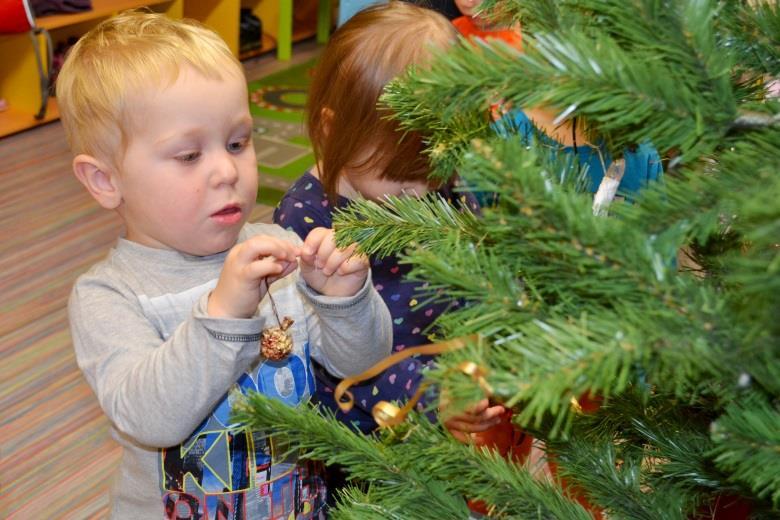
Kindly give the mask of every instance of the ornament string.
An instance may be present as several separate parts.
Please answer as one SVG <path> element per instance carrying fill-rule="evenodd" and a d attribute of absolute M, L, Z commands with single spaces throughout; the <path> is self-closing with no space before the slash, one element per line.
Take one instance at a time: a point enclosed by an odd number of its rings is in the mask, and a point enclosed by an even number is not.
<path fill-rule="evenodd" d="M 270 285 L 266 275 L 263 279 L 266 289 L 266 293 L 268 297 L 271 304 L 272 310 L 277 321 L 277 323 L 281 328 L 282 322 L 279 316 L 276 305 L 271 293 L 270 289 Z"/>
<path fill-rule="evenodd" d="M 351 410 L 354 404 L 354 397 L 348 390 L 352 385 L 376 376 L 391 366 L 406 358 L 421 354 L 432 355 L 457 350 L 464 347 L 471 342 L 479 340 L 477 336 L 473 335 L 442 342 L 424 345 L 416 347 L 410 347 L 389 356 L 362 373 L 342 380 L 334 391 L 334 399 L 342 411 L 347 412 Z M 386 401 L 380 401 L 372 409 L 372 414 L 379 427 L 387 427 L 400 424 L 419 400 L 430 383 L 423 383 L 408 402 L 401 408 Z M 473 362 L 465 361 L 458 366 L 459 370 L 473 378 L 487 395 L 491 395 L 493 390 L 484 378 L 486 371 Z"/>

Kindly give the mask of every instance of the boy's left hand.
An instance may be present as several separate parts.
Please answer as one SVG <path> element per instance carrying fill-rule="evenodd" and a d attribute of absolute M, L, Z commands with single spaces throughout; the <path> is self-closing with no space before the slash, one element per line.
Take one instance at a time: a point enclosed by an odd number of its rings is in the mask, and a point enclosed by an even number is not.
<path fill-rule="evenodd" d="M 326 296 L 353 296 L 363 287 L 369 271 L 369 261 L 364 255 L 354 255 L 355 243 L 345 249 L 338 249 L 335 244 L 334 230 L 320 227 L 312 230 L 306 238 L 301 248 L 300 261 L 300 272 L 302 277 L 311 288 Z"/>

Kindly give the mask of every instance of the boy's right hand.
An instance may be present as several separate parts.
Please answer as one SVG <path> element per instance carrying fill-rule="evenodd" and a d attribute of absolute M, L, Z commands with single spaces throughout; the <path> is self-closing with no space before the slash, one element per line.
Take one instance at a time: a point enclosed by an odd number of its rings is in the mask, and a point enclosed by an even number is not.
<path fill-rule="evenodd" d="M 297 259 L 300 252 L 299 247 L 285 240 L 265 235 L 258 235 L 236 245 L 228 252 L 216 287 L 209 296 L 207 310 L 209 316 L 239 319 L 253 317 L 260 301 L 264 297 L 268 287 L 263 281 L 266 277 L 269 285 L 274 281 L 284 277 L 296 270 L 298 266 Z"/>

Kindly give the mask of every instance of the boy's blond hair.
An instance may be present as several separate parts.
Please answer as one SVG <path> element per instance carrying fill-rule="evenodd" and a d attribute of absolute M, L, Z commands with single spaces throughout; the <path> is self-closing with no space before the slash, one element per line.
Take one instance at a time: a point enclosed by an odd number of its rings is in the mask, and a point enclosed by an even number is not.
<path fill-rule="evenodd" d="M 63 125 L 73 154 L 90 154 L 116 166 L 121 161 L 128 142 L 128 130 L 135 107 L 131 103 L 143 99 L 144 91 L 174 83 L 182 67 L 190 66 L 209 79 L 222 79 L 225 73 L 237 73 L 243 76 L 243 69 L 226 44 L 214 31 L 193 20 L 173 20 L 162 14 L 138 11 L 128 11 L 102 22 L 82 37 L 70 51 L 57 79 L 56 92 Z"/>

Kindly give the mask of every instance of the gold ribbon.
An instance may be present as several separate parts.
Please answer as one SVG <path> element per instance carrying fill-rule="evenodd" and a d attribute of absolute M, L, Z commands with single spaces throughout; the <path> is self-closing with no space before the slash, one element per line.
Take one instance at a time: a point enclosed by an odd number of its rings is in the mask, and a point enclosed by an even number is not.
<path fill-rule="evenodd" d="M 354 405 L 354 397 L 347 389 L 355 384 L 374 377 L 393 365 L 409 357 L 417 355 L 432 355 L 457 350 L 466 346 L 469 342 L 478 340 L 478 336 L 473 335 L 437 343 L 433 343 L 415 347 L 410 347 L 389 356 L 362 373 L 342 380 L 334 391 L 334 398 L 341 410 L 346 413 L 351 410 Z M 379 401 L 372 409 L 372 414 L 379 427 L 387 427 L 399 424 L 403 421 L 430 384 L 423 382 L 409 401 L 401 408 L 394 404 L 386 401 Z M 457 366 L 460 370 L 475 379 L 486 394 L 491 395 L 493 390 L 484 378 L 486 371 L 473 362 L 466 361 Z"/>
<path fill-rule="evenodd" d="M 377 424 L 381 427 L 385 428 L 397 425 L 404 421 L 409 412 L 419 400 L 430 383 L 422 383 L 411 399 L 401 408 L 394 404 L 387 401 L 380 401 L 376 403 L 372 409 L 372 415 Z"/>
<path fill-rule="evenodd" d="M 492 387 L 487 382 L 484 377 L 487 373 L 486 369 L 470 361 L 464 361 L 457 366 L 463 373 L 472 377 L 478 384 L 483 391 L 488 397 L 492 396 L 494 392 Z"/>

